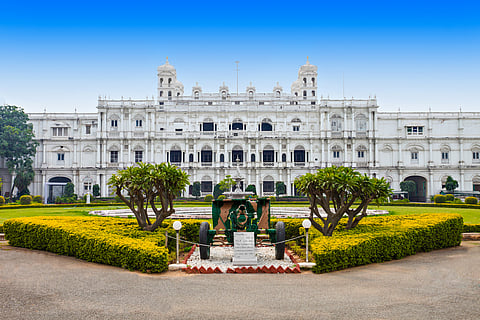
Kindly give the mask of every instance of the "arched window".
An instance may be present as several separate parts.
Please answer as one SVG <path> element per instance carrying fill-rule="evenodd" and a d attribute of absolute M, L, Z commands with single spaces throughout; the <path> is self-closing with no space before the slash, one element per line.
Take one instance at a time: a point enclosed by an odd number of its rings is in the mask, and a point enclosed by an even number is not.
<path fill-rule="evenodd" d="M 357 160 L 360 162 L 365 162 L 366 160 L 366 154 L 367 148 L 363 145 L 361 145 L 356 148 L 357 153 Z"/>
<path fill-rule="evenodd" d="M 168 91 L 168 97 L 171 97 L 172 96 L 172 92 L 170 91 Z"/>
<path fill-rule="evenodd" d="M 312 96 L 315 96 L 315 90 L 312 90 Z"/>
<path fill-rule="evenodd" d="M 280 97 L 281 93 L 278 89 L 276 92 L 276 97 Z"/>
<path fill-rule="evenodd" d="M 160 91 L 160 97 L 164 96 L 163 95 L 163 91 Z"/>
<path fill-rule="evenodd" d="M 212 181 L 211 177 L 207 176 L 203 176 L 201 180 L 201 192 L 204 193 L 211 193 L 212 191 Z"/>
<path fill-rule="evenodd" d="M 266 193 L 271 193 L 275 191 L 274 179 L 270 176 L 266 176 L 263 181 L 263 192 Z"/>
<path fill-rule="evenodd" d="M 366 132 L 367 130 L 367 119 L 365 115 L 363 114 L 358 114 L 355 118 L 357 132 Z"/>
<path fill-rule="evenodd" d="M 168 85 L 170 86 L 172 82 L 172 80 L 170 77 L 168 80 Z"/>
<path fill-rule="evenodd" d="M 342 150 L 340 146 L 336 145 L 332 147 L 332 152 L 333 160 L 336 161 L 340 161 L 341 157 L 341 152 Z"/>
<path fill-rule="evenodd" d="M 307 84 L 307 79 L 305 78 L 303 78 L 303 83 L 305 87 Z"/>
<path fill-rule="evenodd" d="M 472 181 L 473 187 L 473 191 L 480 191 L 480 176 L 476 176 L 474 177 L 473 177 Z"/>
<path fill-rule="evenodd" d="M 264 119 L 263 121 L 262 119 L 261 127 L 261 131 L 273 131 L 272 121 L 269 119 Z"/>
<path fill-rule="evenodd" d="M 343 121 L 341 117 L 339 115 L 335 114 L 331 117 L 331 129 L 332 131 L 337 132 L 342 131 L 342 125 Z"/>
<path fill-rule="evenodd" d="M 286 162 L 287 161 L 287 157 L 285 153 L 283 153 L 282 156 L 282 162 Z"/>
<path fill-rule="evenodd" d="M 298 92 L 294 92 L 296 93 L 293 95 L 298 96 Z"/>
<path fill-rule="evenodd" d="M 251 162 L 255 162 L 256 160 L 255 154 L 252 153 L 251 156 Z"/>
<path fill-rule="evenodd" d="M 189 162 L 194 162 L 194 155 L 193 154 L 189 154 Z"/>
<path fill-rule="evenodd" d="M 306 97 L 307 96 L 307 92 L 305 89 L 303 92 L 303 97 Z"/>
<path fill-rule="evenodd" d="M 315 86 L 315 78 L 313 77 L 311 78 L 312 84 L 312 86 Z"/>
<path fill-rule="evenodd" d="M 220 154 L 220 162 L 223 163 L 224 161 L 224 154 L 222 154 L 224 153 Z"/>
<path fill-rule="evenodd" d="M 231 129 L 232 130 L 243 130 L 244 127 L 243 124 L 242 120 L 238 119 L 236 119 L 232 122 Z"/>
<path fill-rule="evenodd" d="M 232 151 L 232 162 L 235 163 L 243 163 L 243 150 L 241 146 L 235 146 Z"/>
<path fill-rule="evenodd" d="M 194 99 L 199 99 L 199 91 L 195 91 L 194 94 Z"/>
<path fill-rule="evenodd" d="M 160 87 L 164 86 L 163 85 L 163 78 L 160 78 Z"/>

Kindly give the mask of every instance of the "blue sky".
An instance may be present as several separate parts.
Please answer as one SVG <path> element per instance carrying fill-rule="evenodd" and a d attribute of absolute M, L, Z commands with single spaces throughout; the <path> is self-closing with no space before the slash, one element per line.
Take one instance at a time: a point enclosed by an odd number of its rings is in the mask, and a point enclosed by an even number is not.
<path fill-rule="evenodd" d="M 223 81 L 235 92 L 235 60 L 240 61 L 239 89 L 243 92 L 250 81 L 262 92 L 271 92 L 277 80 L 288 93 L 291 83 L 296 79 L 299 66 L 305 63 L 307 55 L 318 68 L 319 93 L 325 97 L 342 98 L 343 89 L 346 97 L 365 98 L 376 95 L 382 111 L 447 111 L 480 111 L 480 4 L 473 1 L 320 1 L 313 2 L 251 1 L 234 2 L 142 1 L 104 1 L 100 3 L 85 1 L 0 1 L 0 102 L 22 106 L 28 112 L 73 112 L 76 107 L 79 112 L 95 112 L 98 95 L 106 95 L 112 98 L 129 97 L 141 99 L 155 94 L 157 65 L 164 64 L 166 55 L 177 70 L 178 78 L 185 86 L 185 93 L 190 95 L 192 86 L 198 81 L 205 92 L 216 92 Z"/>

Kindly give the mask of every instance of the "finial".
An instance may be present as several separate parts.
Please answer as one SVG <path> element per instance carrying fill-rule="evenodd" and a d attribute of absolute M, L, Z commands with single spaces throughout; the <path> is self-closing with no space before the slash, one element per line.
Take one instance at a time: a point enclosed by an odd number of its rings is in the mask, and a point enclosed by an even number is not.
<path fill-rule="evenodd" d="M 276 85 L 279 86 L 279 82 L 277 81 Z"/>
<path fill-rule="evenodd" d="M 196 86 L 198 86 L 198 82 L 196 82 Z"/>
<path fill-rule="evenodd" d="M 250 80 L 250 86 L 252 86 L 252 82 Z"/>
<path fill-rule="evenodd" d="M 166 64 L 169 64 L 168 57 L 167 55 L 166 58 Z"/>
<path fill-rule="evenodd" d="M 307 60 L 306 64 L 310 64 L 309 61 L 309 56 L 307 56 Z"/>

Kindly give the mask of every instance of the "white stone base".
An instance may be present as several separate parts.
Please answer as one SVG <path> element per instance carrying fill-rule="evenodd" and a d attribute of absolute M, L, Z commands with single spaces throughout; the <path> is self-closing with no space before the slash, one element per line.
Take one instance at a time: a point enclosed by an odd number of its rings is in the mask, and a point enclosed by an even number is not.
<path fill-rule="evenodd" d="M 299 263 L 298 263 L 301 269 L 302 268 L 309 269 L 313 268 L 316 264 L 317 263 L 309 262 L 301 262 Z"/>
<path fill-rule="evenodd" d="M 187 265 L 186 264 L 182 264 L 178 263 L 180 264 L 170 264 L 168 269 L 170 270 L 168 271 L 175 271 L 182 270 L 182 269 L 187 267 Z"/>

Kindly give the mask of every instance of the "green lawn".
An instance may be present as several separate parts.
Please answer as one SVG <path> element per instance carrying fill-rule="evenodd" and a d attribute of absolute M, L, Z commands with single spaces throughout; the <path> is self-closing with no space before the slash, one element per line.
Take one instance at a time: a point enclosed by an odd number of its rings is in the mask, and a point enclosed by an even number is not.
<path fill-rule="evenodd" d="M 440 208 L 430 207 L 413 207 L 391 206 L 369 206 L 370 209 L 376 209 L 387 210 L 393 215 L 419 214 L 426 213 L 456 213 L 462 215 L 464 223 L 471 224 L 480 224 L 480 210 L 478 209 L 449 208 L 444 207 Z"/>
<path fill-rule="evenodd" d="M 127 206 L 117 205 L 112 206 L 98 207 L 59 207 L 37 208 L 11 209 L 4 209 L 0 210 L 0 224 L 2 224 L 5 220 L 16 217 L 39 216 L 80 216 L 87 215 L 89 211 L 93 210 L 118 209 L 125 209 Z M 423 207 L 379 206 L 370 206 L 369 209 L 375 209 L 388 210 L 393 215 L 417 214 L 428 213 L 457 213 L 463 216 L 464 223 L 473 224 L 480 224 L 480 210 L 476 209 L 445 208 Z M 197 205 L 191 204 L 179 204 L 175 207 L 191 207 Z M 308 207 L 308 205 L 299 205 L 295 204 L 290 206 L 300 207 Z M 289 204 L 276 204 L 273 206 L 289 206 Z M 201 206 L 210 206 L 208 205 L 202 204 Z"/>

